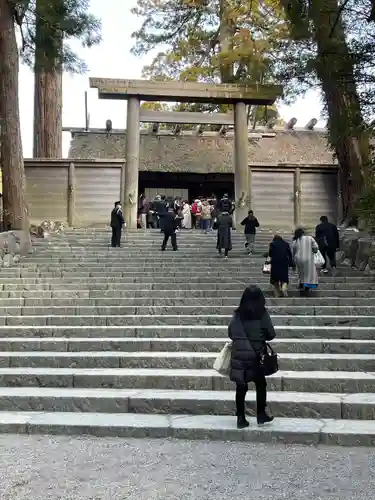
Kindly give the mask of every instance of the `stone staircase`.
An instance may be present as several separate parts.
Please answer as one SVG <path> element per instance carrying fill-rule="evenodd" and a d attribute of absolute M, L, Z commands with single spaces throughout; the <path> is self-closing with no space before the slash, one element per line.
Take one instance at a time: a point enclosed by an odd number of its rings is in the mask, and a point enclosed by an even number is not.
<path fill-rule="evenodd" d="M 90 434 L 102 436 L 163 437 L 257 441 L 282 441 L 312 444 L 373 445 L 375 441 L 375 343 L 375 282 L 355 270 L 340 268 L 337 277 L 323 277 L 316 296 L 301 299 L 294 290 L 289 298 L 276 299 L 271 296 L 268 277 L 262 276 L 261 267 L 271 234 L 266 232 L 258 234 L 256 254 L 251 258 L 244 253 L 243 234 L 233 233 L 234 248 L 228 260 L 219 259 L 215 250 L 216 236 L 190 232 L 179 233 L 179 251 L 160 253 L 161 235 L 157 232 L 127 233 L 122 249 L 108 248 L 109 232 L 103 229 L 93 230 L 71 230 L 38 243 L 33 255 L 16 267 L 0 271 L 0 432 Z M 213 361 L 227 339 L 227 324 L 247 284 L 260 284 L 268 295 L 267 301 L 278 334 L 273 344 L 280 356 L 280 371 L 268 380 L 270 408 L 277 419 L 271 424 L 259 428 L 252 417 L 250 428 L 240 431 L 235 426 L 233 384 L 212 370 Z M 255 393 L 248 391 L 248 412 L 254 415 Z"/>

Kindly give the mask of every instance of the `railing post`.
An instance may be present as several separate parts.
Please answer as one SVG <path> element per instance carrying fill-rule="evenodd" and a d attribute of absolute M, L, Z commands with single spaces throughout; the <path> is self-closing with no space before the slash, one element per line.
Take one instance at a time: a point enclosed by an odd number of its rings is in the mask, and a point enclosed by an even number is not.
<path fill-rule="evenodd" d="M 76 185 L 75 166 L 74 162 L 70 162 L 68 172 L 68 187 L 67 210 L 67 219 L 69 227 L 73 227 L 75 222 L 75 215 L 76 193 Z"/>

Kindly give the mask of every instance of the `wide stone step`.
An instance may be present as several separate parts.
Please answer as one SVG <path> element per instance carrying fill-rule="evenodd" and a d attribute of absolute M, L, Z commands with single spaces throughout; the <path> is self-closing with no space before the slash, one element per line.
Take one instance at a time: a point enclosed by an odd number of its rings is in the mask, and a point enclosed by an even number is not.
<path fill-rule="evenodd" d="M 95 326 L 156 325 L 223 325 L 227 326 L 232 316 L 224 314 L 200 315 L 198 312 L 196 315 L 186 314 L 151 314 L 105 315 L 71 315 L 67 314 L 61 315 L 41 315 L 6 315 L 0 316 L 0 325 L 21 325 L 38 326 L 43 325 L 56 326 L 60 325 L 81 326 Z M 283 315 L 273 314 L 272 318 L 275 326 L 283 325 L 308 326 L 373 326 L 375 321 L 375 316 L 349 315 L 345 316 L 341 315 L 303 315 L 299 316 Z"/>
<path fill-rule="evenodd" d="M 166 296 L 162 293 L 157 294 L 153 291 L 140 296 L 134 297 L 120 297 L 114 293 L 109 297 L 89 297 L 83 298 L 70 294 L 70 296 L 61 296 L 52 298 L 34 293 L 33 296 L 23 297 L 1 298 L 0 303 L 0 309 L 11 307 L 32 307 L 36 306 L 48 309 L 52 307 L 63 307 L 67 306 L 74 307 L 96 307 L 100 308 L 107 307 L 162 307 L 166 306 L 179 308 L 182 303 L 184 307 L 195 306 L 200 308 L 203 302 L 205 307 L 210 306 L 224 308 L 232 307 L 233 309 L 238 306 L 241 295 L 240 293 L 235 297 L 220 297 L 198 296 L 176 297 Z M 356 307 L 375 306 L 375 298 L 362 298 L 316 297 L 313 304 L 317 307 Z M 304 307 L 311 308 L 311 298 L 294 297 L 292 298 L 267 298 L 267 305 L 272 313 L 272 308 L 296 307 L 300 308 Z M 299 308 L 296 313 L 300 314 Z"/>
<path fill-rule="evenodd" d="M 117 281 L 102 283 L 97 280 L 84 281 L 56 280 L 52 283 L 45 281 L 35 283 L 36 280 L 15 283 L 10 279 L 5 283 L 0 283 L 0 292 L 4 298 L 20 297 L 20 293 L 32 293 L 42 297 L 51 293 L 54 298 L 67 296 L 88 297 L 92 293 L 101 292 L 100 296 L 104 298 L 114 293 L 119 297 L 123 296 L 127 297 L 135 292 L 136 296 L 142 297 L 144 291 L 155 294 L 171 294 L 174 290 L 176 297 L 194 296 L 197 291 L 197 283 L 184 284 L 183 290 L 180 283 L 173 291 L 173 282 L 163 283 L 136 283 Z M 320 283 L 319 288 L 311 293 L 310 297 L 312 303 L 316 297 L 328 296 L 333 297 L 373 297 L 375 290 L 372 285 L 344 283 L 340 284 L 328 283 Z M 224 283 L 206 283 L 199 284 L 199 292 L 203 297 L 212 292 L 217 296 L 240 297 L 248 283 L 244 282 Z M 267 297 L 274 298 L 274 292 L 269 282 L 259 282 L 258 279 L 251 282 L 259 285 Z M 290 297 L 300 297 L 296 284 L 291 284 L 288 293 Z"/>
<path fill-rule="evenodd" d="M 226 315 L 232 315 L 237 302 L 232 305 L 202 305 L 202 301 L 196 305 L 171 305 L 139 306 L 135 305 L 123 306 L 52 306 L 48 307 L 44 306 L 18 306 L 0 307 L 0 316 L 44 316 L 61 315 L 74 316 L 97 315 L 101 316 L 152 315 L 156 316 L 163 315 L 178 315 L 205 316 L 221 314 Z M 268 309 L 271 315 L 283 315 L 292 317 L 299 316 L 340 316 L 344 319 L 349 318 L 356 315 L 361 316 L 375 316 L 375 306 L 338 306 L 334 305 L 330 306 L 314 306 L 312 301 L 311 306 L 284 305 L 281 301 L 280 305 L 270 305 Z"/>
<path fill-rule="evenodd" d="M 250 283 L 256 283 L 261 287 L 270 287 L 270 280 L 263 276 L 254 277 L 230 275 L 217 277 L 207 276 L 198 278 L 195 276 L 183 280 L 177 277 L 168 276 L 168 280 L 164 277 L 153 278 L 148 276 L 136 277 L 132 276 L 126 277 L 113 276 L 99 277 L 82 277 L 75 273 L 71 276 L 59 277 L 31 277 L 25 278 L 13 277 L 0 277 L 0 284 L 4 290 L 13 287 L 31 285 L 39 285 L 47 287 L 47 289 L 57 287 L 70 287 L 74 286 L 78 289 L 83 286 L 90 286 L 94 288 L 109 286 L 117 287 L 122 286 L 126 289 L 138 285 L 140 288 L 149 287 L 156 290 L 170 288 L 177 284 L 179 288 L 183 288 L 187 290 L 196 290 L 197 286 L 215 289 L 234 287 L 236 290 L 240 287 L 245 287 Z M 370 278 L 366 279 L 339 277 L 332 279 L 325 277 L 319 281 L 319 289 L 328 289 L 332 290 L 341 288 L 357 290 L 375 290 L 375 282 Z M 297 287 L 297 280 L 292 281 L 290 288 Z"/>
<path fill-rule="evenodd" d="M 91 252 L 87 253 L 78 252 L 67 255 L 61 255 L 61 253 L 56 253 L 38 252 L 37 254 L 33 254 L 22 262 L 25 264 L 42 264 L 69 263 L 76 264 L 81 262 L 85 262 L 95 264 L 100 263 L 105 258 L 109 263 L 114 264 L 122 263 L 129 266 L 128 252 L 118 255 L 109 252 L 105 255 L 93 255 Z M 168 253 L 167 263 L 165 253 L 152 253 L 152 261 L 165 267 L 170 261 L 175 264 L 186 261 L 184 254 L 177 252 Z M 259 250 L 248 256 L 244 248 L 239 258 L 251 264 L 252 262 L 257 263 L 263 261 L 266 249 Z M 233 258 L 226 261 L 218 258 L 217 254 L 213 254 L 204 260 L 209 265 L 224 265 L 233 266 L 238 265 L 238 261 L 233 262 Z M 142 265 L 146 266 L 150 264 L 149 258 L 140 251 L 134 251 L 134 258 L 131 259 L 137 266 Z M 197 260 L 194 264 L 203 266 L 205 263 Z"/>
<path fill-rule="evenodd" d="M 152 286 L 156 289 L 160 287 L 169 288 L 176 283 L 181 287 L 188 289 L 194 285 L 204 286 L 211 286 L 213 290 L 220 287 L 245 286 L 250 282 L 255 282 L 260 286 L 270 286 L 270 281 L 269 277 L 262 276 L 252 277 L 232 274 L 224 277 L 223 275 L 215 277 L 209 275 L 205 278 L 192 275 L 188 278 L 184 278 L 168 276 L 168 282 L 166 282 L 166 276 L 151 277 L 145 276 L 136 277 L 132 276 L 124 277 L 116 276 L 99 276 L 95 277 L 95 281 L 90 277 L 82 277 L 75 273 L 71 276 L 59 277 L 50 277 L 46 276 L 40 277 L 3 277 L 3 270 L 0 279 L 0 284 L 12 285 L 43 284 L 53 286 L 70 285 L 68 284 L 83 285 L 90 284 L 95 285 L 95 288 L 101 287 L 107 284 L 116 285 L 139 284 Z M 334 278 L 326 277 L 320 279 L 319 284 L 319 288 L 326 288 L 335 289 L 346 288 L 375 290 L 375 283 L 372 278 L 342 277 Z"/>
<path fill-rule="evenodd" d="M 40 387 L 113 388 L 195 390 L 233 390 L 233 382 L 209 369 L 177 369 L 115 368 L 53 368 L 15 367 L 13 368 L 0 368 L 0 386 L 9 387 Z M 269 391 L 349 393 L 375 393 L 375 373 L 344 371 L 280 371 L 267 379 Z"/>
<path fill-rule="evenodd" d="M 151 338 L 158 339 L 171 338 L 172 334 L 175 340 L 196 338 L 210 340 L 218 337 L 224 341 L 228 340 L 228 330 L 227 325 L 184 325 L 156 325 L 155 324 L 140 326 L 71 326 L 67 325 L 61 326 L 37 326 L 33 325 L 27 326 L 22 325 L 12 326 L 0 326 L 0 336 L 4 339 L 8 337 L 19 338 L 21 343 L 29 338 L 31 342 L 39 337 L 47 339 L 52 337 L 56 339 L 64 338 L 66 342 L 79 338 L 90 340 L 96 338 L 123 340 L 125 342 L 130 338 L 147 339 Z M 373 326 L 362 327 L 338 326 L 276 326 L 277 342 L 281 339 L 312 339 L 318 342 L 322 339 L 346 340 L 373 341 L 375 338 Z M 354 343 L 353 350 L 360 349 L 361 343 Z"/>
<path fill-rule="evenodd" d="M 179 338 L 173 337 L 159 338 L 151 337 L 147 338 L 131 337 L 124 338 L 112 337 L 101 337 L 55 338 L 36 337 L 32 338 L 8 337 L 0 337 L 0 352 L 5 353 L 12 351 L 32 352 L 36 351 L 47 352 L 48 356 L 52 356 L 54 352 L 59 353 L 90 351 L 105 352 L 155 352 L 157 356 L 162 352 L 178 352 L 212 353 L 216 355 L 224 346 L 228 339 L 224 336 L 212 338 L 183 337 Z M 303 359 L 303 354 L 354 354 L 375 355 L 375 340 L 366 340 L 315 338 L 310 339 L 296 338 L 281 338 L 270 342 L 277 353 L 301 353 Z"/>
<path fill-rule="evenodd" d="M 140 287 L 122 286 L 114 287 L 110 289 L 86 288 L 82 286 L 78 289 L 74 287 L 63 289 L 46 290 L 35 285 L 35 287 L 30 286 L 16 288 L 15 290 L 0 291 L 1 305 L 13 305 L 4 299 L 34 299 L 38 301 L 44 299 L 60 300 L 60 305 L 66 305 L 65 300 L 74 300 L 78 299 L 107 300 L 112 299 L 116 300 L 133 299 L 155 299 L 156 291 L 151 289 L 144 289 Z M 312 297 L 315 304 L 326 305 L 344 298 L 344 304 L 349 299 L 352 306 L 364 298 L 364 304 L 375 304 L 375 290 L 358 290 L 320 289 L 312 293 L 310 297 L 305 298 L 301 297 L 298 290 L 290 289 L 288 293 L 288 298 L 274 298 L 273 290 L 269 288 L 263 290 L 269 304 L 283 303 L 288 304 L 311 304 Z M 212 299 L 227 301 L 237 300 L 237 305 L 244 290 L 243 285 L 239 288 L 227 289 L 199 289 L 199 299 L 195 298 L 193 293 L 196 289 L 170 290 L 158 289 L 157 295 L 162 299 L 174 299 L 178 301 L 193 300 Z M 21 302 L 14 302 L 14 304 L 21 304 Z M 77 301 L 77 305 L 81 302 Z"/>
<path fill-rule="evenodd" d="M 260 280 L 262 275 L 258 268 L 255 272 L 250 268 L 241 273 L 234 273 L 227 269 L 216 269 L 212 271 L 199 271 L 195 272 L 194 267 L 189 271 L 185 269 L 170 269 L 163 271 L 159 270 L 145 272 L 141 271 L 127 271 L 110 269 L 104 270 L 102 266 L 101 270 L 92 271 L 82 268 L 78 268 L 70 270 L 63 270 L 60 267 L 53 271 L 40 271 L 42 270 L 30 271 L 25 269 L 11 268 L 1 271 L 2 281 L 7 278 L 32 278 L 57 279 L 66 278 L 87 279 L 91 278 L 98 279 L 109 279 L 113 277 L 135 281 L 146 280 L 157 282 L 158 280 L 163 281 L 167 279 L 184 282 L 189 280 L 197 282 L 209 279 L 223 282 L 237 280 L 243 282 L 251 280 Z M 360 276 L 352 275 L 354 276 L 337 276 L 337 284 L 342 277 L 342 282 L 349 282 L 351 277 L 353 282 L 358 281 L 362 281 Z M 328 282 L 327 277 L 324 281 Z M 264 277 L 262 281 L 266 282 Z M 374 282 L 369 279 L 369 282 Z M 193 280 L 191 278 L 193 273 Z"/>
<path fill-rule="evenodd" d="M 105 413 L 122 413 L 210 415 L 235 415 L 234 391 L 155 390 L 109 389 L 47 388 L 29 387 L 25 388 L 11 387 L 0 387 L 0 411 L 86 412 Z M 268 391 L 267 400 L 273 414 L 276 418 L 284 417 L 291 418 L 322 418 L 372 420 L 375 416 L 375 396 L 369 393 L 349 394 L 315 393 L 277 392 Z M 254 416 L 256 412 L 256 400 L 255 391 L 248 391 L 246 401 L 247 414 Z"/>
<path fill-rule="evenodd" d="M 275 442 L 316 445 L 373 446 L 375 438 L 375 422 L 366 420 L 306 419 L 282 418 L 264 426 L 257 426 L 254 419 L 250 419 L 250 428 L 238 431 L 235 426 L 235 418 L 231 416 L 202 415 L 196 416 L 140 414 L 126 414 L 50 412 L 0 412 L 0 432 L 29 434 L 76 435 L 84 434 L 101 437 L 162 438 L 178 438 L 194 440 L 208 440 L 275 443 Z"/>
<path fill-rule="evenodd" d="M 72 352 L 93 351 L 103 352 L 107 351 L 120 352 L 133 352 L 146 351 L 159 353 L 164 352 L 209 352 L 217 354 L 228 340 L 225 330 L 220 337 L 209 337 L 204 339 L 197 337 L 184 337 L 180 338 L 172 337 L 159 338 L 155 337 L 128 337 L 124 338 L 114 337 L 79 337 L 73 338 L 55 337 L 51 338 L 41 337 L 4 337 L 0 329 L 0 351 L 4 352 L 15 351 L 27 352 L 31 351 L 52 352 Z M 270 343 L 278 353 L 353 354 L 375 355 L 375 340 L 312 338 L 308 339 L 300 338 L 279 338 Z"/>
<path fill-rule="evenodd" d="M 24 261 L 21 268 L 23 271 L 48 272 L 52 272 L 58 270 L 64 270 L 68 271 L 71 269 L 84 270 L 93 272 L 102 270 L 103 263 L 99 260 L 96 262 L 89 262 L 84 259 L 80 261 L 72 262 L 62 261 L 64 262 L 54 262 L 50 263 L 46 262 L 32 264 Z M 161 272 L 161 270 L 166 270 L 173 269 L 174 273 L 186 268 L 186 259 L 180 261 L 166 264 L 162 265 L 157 262 L 150 264 L 149 260 L 147 265 L 134 263 L 129 265 L 129 259 L 126 263 L 118 262 L 114 263 L 107 261 L 106 268 L 112 272 L 118 271 L 127 272 L 133 271 L 135 273 L 148 273 Z M 233 270 L 238 273 L 239 264 L 232 262 L 228 263 L 224 260 L 220 260 L 219 262 L 213 263 L 202 264 L 202 262 L 193 265 L 194 272 L 213 272 Z M 260 270 L 265 258 L 255 262 L 250 262 L 246 269 L 246 273 L 254 272 L 260 275 Z"/>
<path fill-rule="evenodd" d="M 101 351 L 97 352 L 92 351 L 80 352 L 53 352 L 16 351 L 12 352 L 0 352 L 0 367 L 7 368 L 33 367 L 38 368 L 75 368 L 79 369 L 100 368 L 169 369 L 203 370 L 211 369 L 217 356 L 217 352 L 140 352 Z M 368 372 L 375 369 L 375 354 L 344 354 L 310 353 L 279 353 L 279 365 L 281 370 L 286 371 L 345 371 L 350 372 L 361 371 Z"/>

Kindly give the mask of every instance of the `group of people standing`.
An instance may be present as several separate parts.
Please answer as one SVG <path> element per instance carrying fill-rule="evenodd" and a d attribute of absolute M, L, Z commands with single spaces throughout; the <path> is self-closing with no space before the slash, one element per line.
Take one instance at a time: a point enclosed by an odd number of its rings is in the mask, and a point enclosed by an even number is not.
<path fill-rule="evenodd" d="M 139 227 L 145 229 L 149 228 L 160 229 L 160 217 L 158 214 L 167 212 L 169 208 L 173 208 L 179 218 L 179 228 L 184 229 L 200 229 L 206 233 L 211 230 L 215 220 L 221 212 L 225 211 L 225 207 L 231 214 L 235 208 L 234 202 L 230 201 L 229 197 L 226 193 L 219 201 L 213 194 L 211 197 L 195 199 L 192 204 L 180 197 L 168 198 L 163 195 L 156 195 L 155 199 L 151 201 L 143 194 L 139 198 L 138 210 L 139 218 Z"/>
<path fill-rule="evenodd" d="M 322 271 L 324 274 L 329 272 L 329 268 L 334 276 L 336 269 L 336 253 L 339 248 L 340 243 L 339 238 L 339 233 L 336 225 L 329 222 L 326 216 L 320 217 L 320 224 L 316 226 L 315 234 L 315 238 L 306 234 L 302 228 L 298 228 L 294 234 L 293 241 L 291 246 L 279 235 L 275 235 L 273 240 L 270 245 L 268 255 L 271 263 L 270 280 L 271 284 L 274 288 L 276 297 L 282 296 L 286 296 L 289 282 L 289 268 L 296 269 L 299 279 L 299 288 L 302 296 L 306 296 L 311 289 L 316 289 L 319 281 L 317 267 L 315 261 L 315 255 L 320 252 L 324 260 L 322 267 Z"/>

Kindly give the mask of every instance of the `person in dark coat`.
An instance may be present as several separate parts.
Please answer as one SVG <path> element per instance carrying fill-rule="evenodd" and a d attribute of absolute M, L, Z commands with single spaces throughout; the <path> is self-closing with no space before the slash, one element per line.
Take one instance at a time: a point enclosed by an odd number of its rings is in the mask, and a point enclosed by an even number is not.
<path fill-rule="evenodd" d="M 110 224 L 112 229 L 112 233 L 111 246 L 114 247 L 120 247 L 121 237 L 122 228 L 124 224 L 124 219 L 122 211 L 121 203 L 122 202 L 118 201 L 114 203 L 114 207 L 111 213 L 111 220 Z"/>
<path fill-rule="evenodd" d="M 316 242 L 318 243 L 319 249 L 325 261 L 324 265 L 322 267 L 324 273 L 328 273 L 327 265 L 329 260 L 331 269 L 334 270 L 336 269 L 336 252 L 339 248 L 340 244 L 339 233 L 336 225 L 329 222 L 328 217 L 323 215 L 320 219 L 321 223 L 316 226 L 315 237 Z"/>
<path fill-rule="evenodd" d="M 231 234 L 231 230 L 233 225 L 233 221 L 231 216 L 228 212 L 224 212 L 218 216 L 216 224 L 217 232 L 217 248 L 219 252 L 219 255 L 222 255 L 222 251 L 224 248 L 225 255 L 226 260 L 228 257 L 228 252 L 232 249 Z"/>
<path fill-rule="evenodd" d="M 249 426 L 245 413 L 245 401 L 249 382 L 255 382 L 257 419 L 258 425 L 273 421 L 274 417 L 267 412 L 267 386 L 266 379 L 260 368 L 260 358 L 266 348 L 266 342 L 274 339 L 276 334 L 269 314 L 265 306 L 265 298 L 261 289 L 256 286 L 251 286 L 245 289 L 240 302 L 228 327 L 228 335 L 232 342 L 230 374 L 230 379 L 236 383 L 236 394 L 235 399 L 236 405 L 237 427 L 241 429 Z"/>
<path fill-rule="evenodd" d="M 165 251 L 169 238 L 171 238 L 171 242 L 173 251 L 178 251 L 177 242 L 176 230 L 178 227 L 179 220 L 181 216 L 176 215 L 172 205 L 166 213 L 159 213 L 158 215 L 162 223 L 162 225 L 164 236 L 161 249 L 163 251 Z"/>
<path fill-rule="evenodd" d="M 287 290 L 289 282 L 289 268 L 293 266 L 293 259 L 289 243 L 284 240 L 280 235 L 275 235 L 273 240 L 270 245 L 269 250 L 269 256 L 271 259 L 271 270 L 270 281 L 275 290 L 275 296 L 280 298 L 280 295 L 287 296 Z"/>
<path fill-rule="evenodd" d="M 165 199 L 165 195 L 164 197 L 157 195 L 154 201 L 153 206 L 155 212 L 157 216 L 158 229 L 159 227 L 162 233 L 164 229 L 163 226 L 163 214 L 166 214 L 168 210 L 168 205 Z"/>
<path fill-rule="evenodd" d="M 227 213 L 232 214 L 234 210 L 233 202 L 230 200 L 228 194 L 224 194 L 221 200 L 219 201 L 218 206 L 218 212 L 220 213 L 224 213 L 229 212 Z"/>
<path fill-rule="evenodd" d="M 255 241 L 256 232 L 256 228 L 258 228 L 259 224 L 258 219 L 254 215 L 254 211 L 250 210 L 247 217 L 242 220 L 241 225 L 244 226 L 244 232 L 246 241 L 245 246 L 248 251 L 249 255 L 252 253 Z"/>

